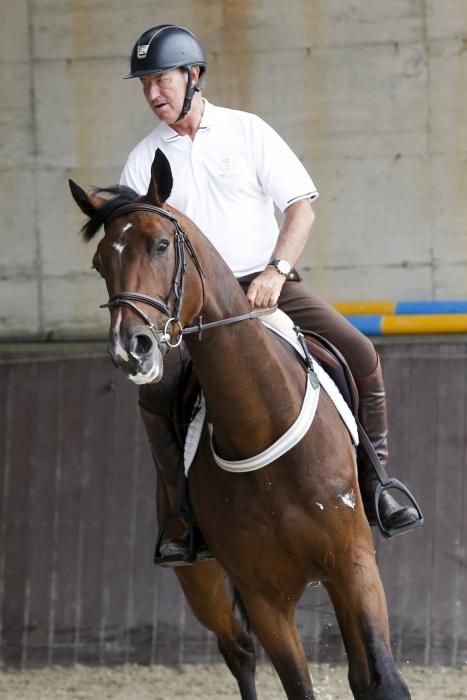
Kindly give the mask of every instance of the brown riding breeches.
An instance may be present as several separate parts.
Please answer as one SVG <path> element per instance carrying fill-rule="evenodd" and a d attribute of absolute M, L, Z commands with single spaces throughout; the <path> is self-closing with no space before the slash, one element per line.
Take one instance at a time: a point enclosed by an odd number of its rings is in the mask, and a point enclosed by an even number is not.
<path fill-rule="evenodd" d="M 370 340 L 353 326 L 339 313 L 326 302 L 310 292 L 302 281 L 286 280 L 282 289 L 278 305 L 302 330 L 308 330 L 318 333 L 335 345 L 347 361 L 355 380 L 359 380 L 371 374 L 374 370 L 378 361 L 376 352 Z M 239 279 L 245 294 L 256 273 Z"/>

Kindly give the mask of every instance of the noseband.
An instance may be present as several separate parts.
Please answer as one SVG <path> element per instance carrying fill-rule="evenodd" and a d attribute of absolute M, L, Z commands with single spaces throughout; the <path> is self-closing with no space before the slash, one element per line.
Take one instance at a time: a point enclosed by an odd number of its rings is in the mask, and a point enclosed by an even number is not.
<path fill-rule="evenodd" d="M 175 256 L 174 274 L 170 291 L 166 301 L 136 292 L 122 292 L 111 297 L 106 304 L 101 304 L 100 308 L 114 308 L 123 306 L 131 309 L 150 329 L 159 345 L 164 344 L 170 348 L 178 347 L 182 340 L 183 335 L 197 333 L 200 341 L 204 330 L 235 323 L 245 320 L 255 319 L 261 316 L 273 313 L 277 307 L 266 309 L 258 309 L 241 315 L 207 323 L 203 323 L 201 314 L 196 325 L 182 328 L 180 317 L 184 294 L 184 286 L 186 271 L 185 248 L 192 259 L 201 281 L 204 307 L 205 292 L 203 279 L 205 276 L 198 257 L 187 235 L 181 228 L 177 219 L 167 211 L 154 205 L 139 203 L 131 203 L 120 206 L 109 215 L 105 223 L 107 227 L 115 219 L 126 214 L 137 212 L 148 212 L 159 216 L 173 223 L 175 230 L 174 238 Z M 143 311 L 134 302 L 140 302 L 153 307 L 162 312 L 167 318 L 163 331 L 156 328 L 147 314 Z M 171 325 L 178 325 L 179 333 L 177 341 L 173 344 L 170 332 Z M 169 300 L 172 295 L 175 299 L 175 310 L 171 312 L 169 306 Z"/>

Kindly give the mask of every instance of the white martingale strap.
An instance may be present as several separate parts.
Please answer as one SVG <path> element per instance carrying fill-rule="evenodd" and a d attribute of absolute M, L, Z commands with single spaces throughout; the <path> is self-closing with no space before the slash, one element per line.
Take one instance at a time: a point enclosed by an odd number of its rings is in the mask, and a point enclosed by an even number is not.
<path fill-rule="evenodd" d="M 260 469 L 268 465 L 283 455 L 295 446 L 304 437 L 311 425 L 317 408 L 320 390 L 318 386 L 315 390 L 308 379 L 304 398 L 300 414 L 292 425 L 281 437 L 265 450 L 258 454 L 250 458 L 235 461 L 223 460 L 215 451 L 213 441 L 213 429 L 212 424 L 208 423 L 210 435 L 212 453 L 215 461 L 224 470 L 236 473 L 248 472 Z"/>

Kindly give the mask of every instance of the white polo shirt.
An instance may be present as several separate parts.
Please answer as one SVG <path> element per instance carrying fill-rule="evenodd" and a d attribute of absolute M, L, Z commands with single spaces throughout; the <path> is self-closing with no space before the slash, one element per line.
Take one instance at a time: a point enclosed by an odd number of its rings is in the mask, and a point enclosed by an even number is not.
<path fill-rule="evenodd" d="M 318 193 L 309 175 L 297 157 L 275 131 L 257 116 L 249 113 L 215 106 L 206 101 L 201 123 L 194 139 L 179 134 L 163 122 L 136 146 L 130 154 L 121 177 L 121 183 L 132 188 L 140 195 L 146 194 L 149 186 L 151 167 L 156 149 L 160 148 L 168 158 L 172 170 L 174 185 L 168 203 L 190 217 L 215 246 L 237 277 L 263 270 L 270 260 L 279 234 L 279 228 L 274 215 L 274 202 L 282 212 L 292 203 L 301 199 L 316 199 Z"/>

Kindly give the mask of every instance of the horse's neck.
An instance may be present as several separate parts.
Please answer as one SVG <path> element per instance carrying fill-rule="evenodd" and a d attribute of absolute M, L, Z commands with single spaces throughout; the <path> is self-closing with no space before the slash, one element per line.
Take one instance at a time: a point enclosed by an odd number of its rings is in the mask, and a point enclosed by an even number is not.
<path fill-rule="evenodd" d="M 205 332 L 201 341 L 193 336 L 186 336 L 186 342 L 205 396 L 210 417 L 216 436 L 216 443 L 233 458 L 250 457 L 253 447 L 258 452 L 264 449 L 287 429 L 297 414 L 303 398 L 305 383 L 303 370 L 291 359 L 289 351 L 256 320 L 248 320 L 231 325 L 219 327 Z M 203 323 L 246 313 L 249 309 L 244 294 L 230 272 L 227 276 L 217 276 L 218 284 L 208 282 L 206 286 L 206 303 L 203 313 Z"/>

